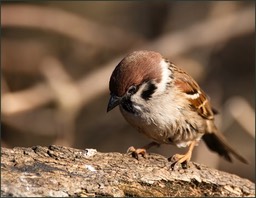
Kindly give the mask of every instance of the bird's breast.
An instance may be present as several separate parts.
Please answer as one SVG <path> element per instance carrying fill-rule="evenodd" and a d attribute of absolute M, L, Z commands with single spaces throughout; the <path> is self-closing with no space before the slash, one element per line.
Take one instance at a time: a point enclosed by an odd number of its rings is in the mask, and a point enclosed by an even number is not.
<path fill-rule="evenodd" d="M 162 103 L 152 104 L 147 105 L 147 106 L 139 104 L 133 104 L 131 101 L 132 108 L 136 113 L 131 112 L 120 106 L 121 113 L 128 122 L 129 123 L 140 132 L 144 134 L 155 141 L 161 144 L 172 144 L 176 145 L 180 147 L 184 147 L 188 145 L 191 141 L 196 139 L 200 139 L 203 134 L 199 131 L 202 131 L 202 123 L 198 122 L 197 115 L 192 113 L 190 109 L 190 111 L 183 108 L 179 106 L 171 105 L 171 104 L 166 106 Z"/>

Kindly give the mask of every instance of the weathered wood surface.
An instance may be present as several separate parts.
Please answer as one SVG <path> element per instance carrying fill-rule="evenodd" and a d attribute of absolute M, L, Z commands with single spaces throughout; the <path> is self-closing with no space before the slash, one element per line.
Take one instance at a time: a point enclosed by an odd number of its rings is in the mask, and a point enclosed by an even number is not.
<path fill-rule="evenodd" d="M 171 170 L 169 163 L 165 157 L 155 154 L 148 154 L 147 158 L 140 158 L 137 160 L 126 154 L 114 153 L 100 153 L 93 149 L 88 149 L 82 150 L 58 146 L 52 146 L 47 147 L 36 146 L 31 148 L 15 148 L 13 149 L 1 148 L 1 196 L 17 196 L 21 197 L 38 196 L 116 196 L 141 196 L 145 197 L 152 196 L 156 197 L 165 196 L 248 196 L 255 197 L 255 184 L 246 179 L 230 174 L 206 167 L 207 166 L 191 163 L 188 169 Z"/>

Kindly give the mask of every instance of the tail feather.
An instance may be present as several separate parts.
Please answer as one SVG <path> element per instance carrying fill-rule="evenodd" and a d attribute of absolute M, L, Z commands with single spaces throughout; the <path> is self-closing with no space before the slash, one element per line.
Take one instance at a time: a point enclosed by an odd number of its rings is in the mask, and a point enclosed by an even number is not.
<path fill-rule="evenodd" d="M 214 132 L 216 133 L 208 133 L 206 134 L 202 137 L 209 149 L 213 151 L 218 153 L 219 155 L 224 157 L 227 161 L 232 162 L 232 159 L 230 155 L 231 154 L 243 163 L 248 164 L 248 161 L 241 155 L 231 147 L 227 141 L 223 136 L 223 135 L 218 132 Z"/>

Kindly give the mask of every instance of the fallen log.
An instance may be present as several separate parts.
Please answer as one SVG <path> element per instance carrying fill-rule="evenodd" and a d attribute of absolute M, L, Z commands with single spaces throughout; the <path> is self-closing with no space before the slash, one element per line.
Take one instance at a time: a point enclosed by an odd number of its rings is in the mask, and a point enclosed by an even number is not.
<path fill-rule="evenodd" d="M 255 197 L 255 184 L 250 181 L 231 174 L 213 169 L 197 163 L 191 162 L 187 169 L 183 169 L 171 170 L 170 163 L 166 158 L 160 155 L 152 153 L 148 154 L 147 158 L 139 158 L 138 160 L 128 155 L 115 152 L 111 153 L 103 153 L 99 152 L 94 149 L 88 149 L 82 150 L 60 146 L 52 145 L 48 147 L 35 146 L 31 148 L 16 147 L 12 149 L 1 148 L 1 196 L 6 197 L 55 196 L 59 197 L 74 196 L 112 196 L 116 197 L 131 196 L 151 197 L 172 196 L 210 196 L 233 197 L 250 196 Z"/>

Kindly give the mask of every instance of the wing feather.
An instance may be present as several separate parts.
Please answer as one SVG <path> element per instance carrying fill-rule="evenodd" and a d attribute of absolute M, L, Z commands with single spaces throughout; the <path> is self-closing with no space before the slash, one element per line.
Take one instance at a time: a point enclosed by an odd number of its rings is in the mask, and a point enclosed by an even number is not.
<path fill-rule="evenodd" d="M 204 92 L 195 81 L 195 80 L 184 71 L 178 68 L 174 65 L 172 64 L 173 68 L 174 66 L 174 71 L 176 75 L 175 85 L 184 93 L 187 95 L 187 98 L 190 103 L 191 108 L 198 112 L 198 114 L 204 118 L 209 120 L 214 119 L 214 112 L 215 112 L 212 108 L 206 94 Z"/>

